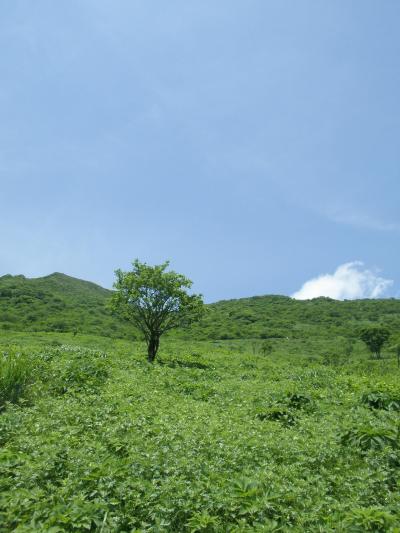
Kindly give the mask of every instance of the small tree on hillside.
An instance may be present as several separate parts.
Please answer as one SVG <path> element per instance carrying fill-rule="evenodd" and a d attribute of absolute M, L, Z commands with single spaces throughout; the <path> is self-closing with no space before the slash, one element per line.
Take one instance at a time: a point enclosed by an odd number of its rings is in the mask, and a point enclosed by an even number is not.
<path fill-rule="evenodd" d="M 387 328 L 380 326 L 371 326 L 360 329 L 360 339 L 366 344 L 372 355 L 379 359 L 381 358 L 381 351 L 383 346 L 390 336 L 390 332 Z"/>
<path fill-rule="evenodd" d="M 174 328 L 187 326 L 194 321 L 200 318 L 204 310 L 204 305 L 201 295 L 194 294 L 190 295 L 187 291 L 192 287 L 192 282 L 184 276 L 173 271 L 166 271 L 169 261 L 160 265 L 150 266 L 136 259 L 132 264 L 132 270 L 128 272 L 116 270 L 116 280 L 114 284 L 116 291 L 112 298 L 111 308 L 121 316 L 134 324 L 143 334 L 147 345 L 149 362 L 153 362 L 157 354 L 160 338 L 163 334 Z"/>

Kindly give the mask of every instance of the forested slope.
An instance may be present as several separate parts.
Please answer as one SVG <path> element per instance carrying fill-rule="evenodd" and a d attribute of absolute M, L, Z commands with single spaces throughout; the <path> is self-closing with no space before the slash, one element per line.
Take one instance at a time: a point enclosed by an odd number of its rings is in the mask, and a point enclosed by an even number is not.
<path fill-rule="evenodd" d="M 301 338 L 313 336 L 328 338 L 339 335 L 348 336 L 355 335 L 359 327 L 372 323 L 379 323 L 384 324 L 394 332 L 400 330 L 400 300 L 396 299 L 337 301 L 327 298 L 318 298 L 306 301 L 295 300 L 289 297 L 272 295 L 217 302 L 208 306 L 208 313 L 201 323 L 193 327 L 191 334 L 196 338 L 226 339 L 245 338 Z"/>
<path fill-rule="evenodd" d="M 361 325 L 383 323 L 394 333 L 400 330 L 400 299 L 338 301 L 327 298 L 319 298 L 307 301 L 299 301 L 285 296 L 269 295 L 222 301 L 208 305 L 206 315 L 202 321 L 188 330 L 171 334 L 186 338 L 202 340 L 208 339 L 273 338 L 303 338 L 314 337 L 331 338 L 337 336 L 354 336 Z M 113 292 L 93 283 L 57 273 L 42 278 L 30 279 L 20 276 L 4 276 L 0 278 L 0 329 L 19 331 L 65 331 L 125 338 L 139 337 L 132 326 L 111 315 L 106 303 Z"/>
<path fill-rule="evenodd" d="M 59 273 L 55 273 L 45 277 L 33 279 L 29 279 L 22 276 L 13 276 L 7 275 L 0 278 L 0 328 L 19 331 L 76 331 L 82 333 L 105 335 L 120 337 L 132 334 L 132 328 L 111 315 L 106 304 L 112 292 L 93 283 L 81 280 Z"/>

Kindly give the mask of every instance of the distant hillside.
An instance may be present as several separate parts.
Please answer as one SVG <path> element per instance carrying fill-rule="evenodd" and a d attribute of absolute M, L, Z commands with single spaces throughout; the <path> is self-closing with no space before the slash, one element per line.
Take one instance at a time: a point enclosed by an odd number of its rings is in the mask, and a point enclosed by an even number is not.
<path fill-rule="evenodd" d="M 12 330 L 37 331 L 75 331 L 85 333 L 119 337 L 132 336 L 132 328 L 111 315 L 106 306 L 106 302 L 113 293 L 93 283 L 81 280 L 59 273 L 55 273 L 45 277 L 30 279 L 23 276 L 15 276 L 7 275 L 0 278 L 0 328 Z"/>
<path fill-rule="evenodd" d="M 253 338 L 301 338 L 313 336 L 324 337 L 331 337 L 339 335 L 353 336 L 360 326 L 372 323 L 381 323 L 386 325 L 394 332 L 400 331 L 400 300 L 396 299 L 338 301 L 323 297 L 305 301 L 295 300 L 290 297 L 271 295 L 233 300 L 222 301 L 209 305 L 209 311 L 206 317 L 200 324 L 193 327 L 191 333 L 195 338 L 224 339 Z"/>
<path fill-rule="evenodd" d="M 200 323 L 185 331 L 173 333 L 181 337 L 196 339 L 285 338 L 303 338 L 313 336 L 331 338 L 339 335 L 353 336 L 360 325 L 371 323 L 386 324 L 394 332 L 400 332 L 400 299 L 337 301 L 325 297 L 303 302 L 286 297 L 273 295 L 223 301 L 208 305 L 208 313 Z M 59 273 L 55 273 L 45 277 L 33 279 L 7 275 L 0 278 L 0 328 L 18 331 L 71 331 L 115 337 L 135 338 L 137 334 L 132 326 L 111 315 L 105 304 L 113 292 L 93 283 L 81 280 Z"/>

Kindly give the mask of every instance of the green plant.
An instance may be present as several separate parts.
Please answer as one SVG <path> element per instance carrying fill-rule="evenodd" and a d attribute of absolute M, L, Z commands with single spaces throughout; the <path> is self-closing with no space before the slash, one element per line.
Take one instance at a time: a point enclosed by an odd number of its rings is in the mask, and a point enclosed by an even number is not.
<path fill-rule="evenodd" d="M 394 448 L 399 448 L 399 435 L 397 431 L 391 428 L 384 428 L 369 426 L 362 426 L 357 428 L 353 428 L 341 435 L 341 443 L 345 445 L 349 445 L 357 447 L 364 451 L 371 450 L 379 450 L 387 446 Z"/>
<path fill-rule="evenodd" d="M 295 416 L 291 412 L 291 411 L 281 406 L 274 406 L 276 407 L 271 407 L 263 411 L 256 414 L 256 417 L 260 420 L 264 421 L 262 420 L 279 421 L 285 425 L 290 426 L 294 425 L 296 420 Z"/>
<path fill-rule="evenodd" d="M 344 355 L 348 358 L 351 356 L 354 350 L 354 348 L 355 340 L 352 338 L 347 338 L 344 345 Z"/>
<path fill-rule="evenodd" d="M 266 341 L 263 341 L 261 345 L 261 351 L 263 355 L 270 355 L 273 351 L 273 346 L 270 342 Z"/>
<path fill-rule="evenodd" d="M 64 393 L 70 391 L 94 391 L 105 382 L 109 374 L 109 367 L 106 354 L 101 352 L 80 348 L 76 348 L 69 346 L 62 346 L 58 349 L 54 349 L 52 354 L 45 354 L 45 358 L 51 361 L 52 365 L 48 370 L 49 374 L 42 379 L 48 379 L 50 389 L 58 393 Z M 61 358 L 54 357 L 58 354 Z"/>
<path fill-rule="evenodd" d="M 366 344 L 372 355 L 376 357 L 377 359 L 381 358 L 381 351 L 383 346 L 387 341 L 390 337 L 390 331 L 386 327 L 378 326 L 371 326 L 360 329 L 360 339 Z"/>
<path fill-rule="evenodd" d="M 287 397 L 289 406 L 292 408 L 299 409 L 305 408 L 310 406 L 312 402 L 311 398 L 307 395 L 299 393 L 290 393 Z"/>
<path fill-rule="evenodd" d="M 361 399 L 362 403 L 366 405 L 372 409 L 380 409 L 388 411 L 400 411 L 400 393 L 396 393 L 388 391 L 381 391 L 377 390 L 375 391 L 371 391 L 364 393 Z"/>
<path fill-rule="evenodd" d="M 245 520 L 249 526 L 250 524 L 255 526 L 258 521 L 267 522 L 271 519 L 279 515 L 278 504 L 279 496 L 274 493 L 259 480 L 243 476 L 234 480 L 233 484 L 232 499 L 232 506 L 235 512 L 235 516 Z"/>
<path fill-rule="evenodd" d="M 6 402 L 16 403 L 24 393 L 31 380 L 32 369 L 31 368 L 31 363 L 28 357 L 15 349 L 16 348 L 9 348 L 8 350 L 0 354 L 0 410 L 4 408 Z"/>
<path fill-rule="evenodd" d="M 327 366 L 341 366 L 345 363 L 345 359 L 340 353 L 334 352 L 325 352 L 322 357 L 323 364 Z"/>
<path fill-rule="evenodd" d="M 188 520 L 187 525 L 191 533 L 200 533 L 198 532 L 207 533 L 214 533 L 219 528 L 220 524 L 218 518 L 214 516 L 212 516 L 206 512 L 200 512 L 195 514 Z"/>
<path fill-rule="evenodd" d="M 390 527 L 394 525 L 396 520 L 394 516 L 382 509 L 375 507 L 371 508 L 363 508 L 355 509 L 348 513 L 344 521 L 344 525 L 347 531 L 357 533 L 370 532 L 383 533 L 388 531 Z"/>
<path fill-rule="evenodd" d="M 132 263 L 132 271 L 128 272 L 117 270 L 114 286 L 116 290 L 111 302 L 112 309 L 126 319 L 132 322 L 143 334 L 147 345 L 148 361 L 153 362 L 158 352 L 160 337 L 167 332 L 175 328 L 187 326 L 201 317 L 204 309 L 201 295 L 189 295 L 187 291 L 191 288 L 192 282 L 184 276 L 173 271 L 166 272 L 169 262 L 154 266 L 150 266 L 137 260 Z"/>

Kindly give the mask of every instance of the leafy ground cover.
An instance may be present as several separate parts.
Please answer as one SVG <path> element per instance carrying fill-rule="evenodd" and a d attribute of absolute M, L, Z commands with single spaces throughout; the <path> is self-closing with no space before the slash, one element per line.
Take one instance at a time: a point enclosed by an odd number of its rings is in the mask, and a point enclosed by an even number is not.
<path fill-rule="evenodd" d="M 285 339 L 277 340 L 267 356 L 254 341 L 220 342 L 163 342 L 159 362 L 150 366 L 145 360 L 145 346 L 101 337 L 19 333 L 0 336 L 0 352 L 4 361 L 12 354 L 24 362 L 24 387 L 7 402 L 4 394 L 0 422 L 0 531 L 197 532 L 295 531 L 400 531 L 400 445 L 398 399 L 400 394 L 399 375 L 394 358 L 381 361 L 367 360 L 360 344 L 346 360 L 325 357 L 319 341 L 289 345 Z"/>

